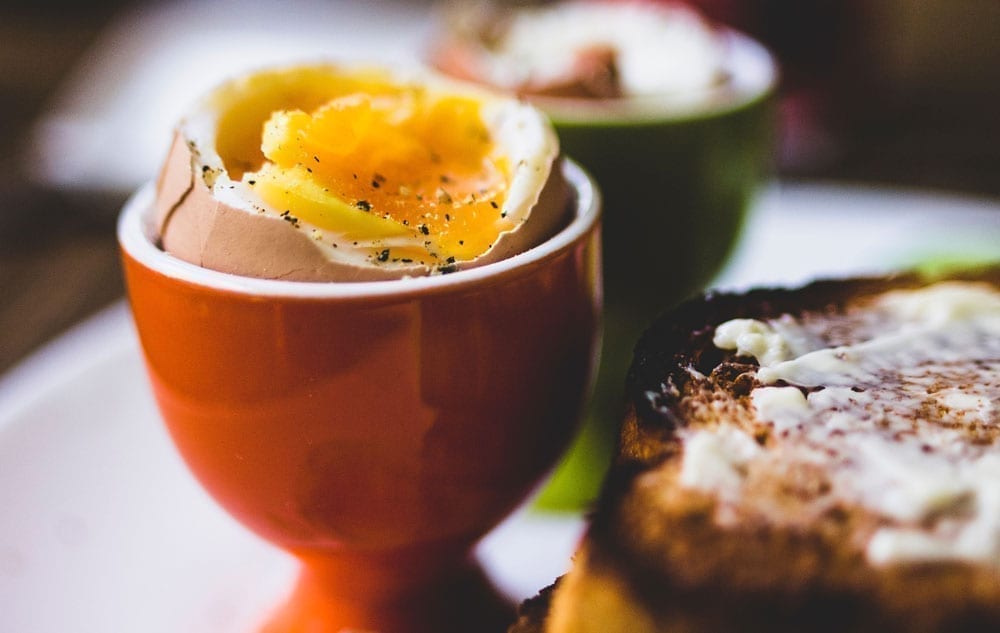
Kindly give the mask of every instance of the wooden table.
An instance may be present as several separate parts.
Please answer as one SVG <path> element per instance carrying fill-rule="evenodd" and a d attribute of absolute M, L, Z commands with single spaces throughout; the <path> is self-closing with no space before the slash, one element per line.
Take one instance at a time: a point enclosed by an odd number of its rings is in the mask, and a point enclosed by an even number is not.
<path fill-rule="evenodd" d="M 125 2 L 89 3 L 68 3 L 40 0 L 28 6 L 0 6 L 0 373 L 61 331 L 124 294 L 113 232 L 114 207 L 120 200 L 83 200 L 69 192 L 51 191 L 31 185 L 31 166 L 19 159 L 29 129 L 56 87 L 110 17 Z"/>

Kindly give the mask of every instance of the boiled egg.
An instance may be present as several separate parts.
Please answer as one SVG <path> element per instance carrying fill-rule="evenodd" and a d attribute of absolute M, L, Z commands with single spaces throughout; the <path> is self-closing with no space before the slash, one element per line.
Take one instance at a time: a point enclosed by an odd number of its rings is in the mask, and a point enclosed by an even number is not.
<path fill-rule="evenodd" d="M 568 220 L 568 191 L 558 168 L 559 145 L 550 123 L 538 110 L 515 99 L 421 72 L 331 65 L 312 65 L 267 70 L 238 78 L 207 94 L 180 123 L 157 185 L 157 227 L 162 248 L 177 257 L 214 270 L 255 277 L 310 281 L 372 280 L 445 273 L 497 261 L 536 245 L 555 233 Z"/>

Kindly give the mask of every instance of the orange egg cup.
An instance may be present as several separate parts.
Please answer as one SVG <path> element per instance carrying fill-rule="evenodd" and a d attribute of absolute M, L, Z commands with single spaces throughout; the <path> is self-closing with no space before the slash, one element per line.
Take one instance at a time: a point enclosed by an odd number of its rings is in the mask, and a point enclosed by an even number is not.
<path fill-rule="evenodd" d="M 306 283 L 243 278 L 206 269 L 175 259 L 157 247 L 151 220 L 153 191 L 144 189 L 124 208 L 118 226 L 129 297 L 155 398 L 175 444 L 193 473 L 222 507 L 251 530 L 301 559 L 303 569 L 290 601 L 264 625 L 264 631 L 396 631 L 501 630 L 507 611 L 483 590 L 469 558 L 472 545 L 528 497 L 564 451 L 575 430 L 593 376 L 601 303 L 599 199 L 588 177 L 569 162 L 562 169 L 575 192 L 571 223 L 543 244 L 504 261 L 449 275 L 362 283 Z"/>

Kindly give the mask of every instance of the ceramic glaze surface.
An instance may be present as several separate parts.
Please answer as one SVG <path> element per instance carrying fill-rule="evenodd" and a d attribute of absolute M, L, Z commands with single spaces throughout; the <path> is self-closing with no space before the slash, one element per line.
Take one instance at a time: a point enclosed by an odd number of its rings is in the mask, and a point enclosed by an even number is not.
<path fill-rule="evenodd" d="M 256 533 L 301 557 L 314 581 L 330 590 L 299 589 L 302 604 L 318 604 L 316 593 L 343 596 L 345 584 L 364 588 L 353 599 L 391 601 L 433 583 L 460 565 L 472 545 L 522 501 L 564 451 L 578 420 L 593 370 L 601 292 L 597 201 L 582 173 L 572 167 L 566 172 L 578 193 L 576 219 L 550 242 L 506 262 L 440 277 L 359 284 L 314 284 L 294 282 L 233 282 L 228 275 L 181 265 L 180 274 L 159 262 L 170 257 L 134 236 L 148 211 L 141 196 L 125 211 L 120 227 L 130 301 L 156 399 L 173 439 L 192 471 L 224 508 Z M 351 625 L 366 624 L 363 605 Z"/>

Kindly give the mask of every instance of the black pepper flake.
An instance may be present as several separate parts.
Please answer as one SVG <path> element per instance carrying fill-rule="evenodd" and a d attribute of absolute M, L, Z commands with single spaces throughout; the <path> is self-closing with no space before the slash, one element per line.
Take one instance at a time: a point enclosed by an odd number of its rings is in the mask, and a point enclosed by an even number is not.
<path fill-rule="evenodd" d="M 373 179 L 380 184 L 384 183 L 387 180 L 384 176 L 379 173 L 375 172 L 373 175 Z"/>
<path fill-rule="evenodd" d="M 407 219 L 403 219 L 402 222 L 402 223 L 404 226 L 408 226 L 409 225 L 409 221 Z"/>
<path fill-rule="evenodd" d="M 203 173 L 207 173 L 211 168 L 207 165 L 203 165 L 202 167 L 202 171 Z"/>
<path fill-rule="evenodd" d="M 451 220 L 450 214 L 445 213 L 445 220 L 450 222 Z"/>
<path fill-rule="evenodd" d="M 256 184 L 256 180 L 247 180 L 248 184 L 252 186 Z"/>
<path fill-rule="evenodd" d="M 321 162 L 317 155 L 313 155 L 313 160 L 317 163 Z"/>
<path fill-rule="evenodd" d="M 507 217 L 507 213 L 505 212 L 503 212 L 500 214 L 501 218 L 505 218 Z"/>
<path fill-rule="evenodd" d="M 458 243 L 460 245 L 464 245 L 464 240 L 459 240 Z"/>
<path fill-rule="evenodd" d="M 313 173 L 313 172 L 312 168 L 308 167 L 306 169 L 308 173 Z"/>
<path fill-rule="evenodd" d="M 400 261 L 403 263 L 412 263 L 412 258 L 402 258 Z"/>
<path fill-rule="evenodd" d="M 451 182 L 451 180 L 449 176 L 445 174 L 441 174 L 443 175 L 440 175 L 440 182 L 446 184 Z"/>
<path fill-rule="evenodd" d="M 450 264 L 454 264 L 456 260 L 454 256 L 449 256 L 446 260 L 447 263 Z"/>
<path fill-rule="evenodd" d="M 366 212 L 371 211 L 372 206 L 370 202 L 366 200 L 362 199 L 363 200 L 358 200 L 355 204 L 356 207 Z"/>
<path fill-rule="evenodd" d="M 447 264 L 449 265 L 439 266 L 438 271 L 442 274 L 449 274 L 457 271 L 458 269 L 457 265 L 453 264 Z"/>
<path fill-rule="evenodd" d="M 499 208 L 498 204 L 494 201 L 491 200 L 490 203 L 491 206 L 495 209 Z"/>
<path fill-rule="evenodd" d="M 425 235 L 429 235 L 429 227 L 425 224 L 421 224 L 418 228 L 421 233 Z"/>
<path fill-rule="evenodd" d="M 377 256 L 378 261 L 382 262 L 386 262 L 389 258 L 390 250 L 388 249 L 383 249 Z"/>
<path fill-rule="evenodd" d="M 373 179 L 371 182 L 371 186 L 376 189 L 380 187 L 381 185 L 381 183 L 377 180 Z"/>

